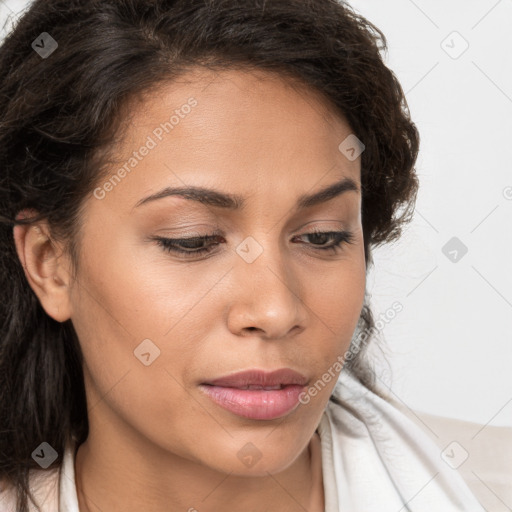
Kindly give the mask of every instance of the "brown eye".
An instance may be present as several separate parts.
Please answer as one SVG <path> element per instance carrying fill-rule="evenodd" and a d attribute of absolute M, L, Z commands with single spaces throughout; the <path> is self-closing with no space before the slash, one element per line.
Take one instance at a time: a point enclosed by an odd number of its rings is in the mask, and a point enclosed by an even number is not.
<path fill-rule="evenodd" d="M 336 232 L 338 231 L 325 232 L 319 231 L 315 231 L 299 236 L 302 237 L 308 237 L 311 239 L 317 241 L 310 243 L 317 249 L 323 251 L 332 250 L 330 251 L 336 252 L 344 244 L 354 243 L 355 237 L 353 233 L 346 231 Z M 334 243 L 324 246 L 329 240 L 333 240 Z"/>
<path fill-rule="evenodd" d="M 204 246 L 207 242 L 215 240 L 220 237 L 217 235 L 204 235 L 206 236 L 174 239 L 159 237 L 155 238 L 159 246 L 160 246 L 166 251 L 185 255 L 184 257 L 190 257 L 208 253 L 212 251 L 212 245 L 215 246 L 221 242 L 218 242 Z"/>

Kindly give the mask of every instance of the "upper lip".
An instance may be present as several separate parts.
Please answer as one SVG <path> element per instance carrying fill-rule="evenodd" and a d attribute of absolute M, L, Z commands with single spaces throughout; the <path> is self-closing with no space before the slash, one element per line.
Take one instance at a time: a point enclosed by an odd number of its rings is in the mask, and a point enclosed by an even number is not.
<path fill-rule="evenodd" d="M 298 385 L 304 386 L 307 382 L 307 378 L 303 375 L 295 371 L 288 368 L 282 368 L 277 370 L 268 372 L 263 370 L 255 369 L 251 369 L 246 371 L 242 371 L 205 382 L 204 384 L 226 387 L 237 388 L 243 388 L 249 386 L 255 386 L 268 387 L 275 386 Z"/>

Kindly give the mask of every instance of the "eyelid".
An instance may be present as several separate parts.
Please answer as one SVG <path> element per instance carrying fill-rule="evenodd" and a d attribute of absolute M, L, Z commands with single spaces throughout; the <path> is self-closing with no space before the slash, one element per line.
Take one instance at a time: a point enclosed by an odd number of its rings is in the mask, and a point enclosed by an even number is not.
<path fill-rule="evenodd" d="M 164 251 L 175 255 L 181 259 L 188 259 L 192 261 L 192 258 L 199 257 L 203 254 L 207 255 L 214 254 L 215 248 L 220 245 L 220 242 L 214 244 L 214 248 L 210 245 L 189 250 L 180 248 L 179 243 L 201 242 L 206 243 L 210 240 L 214 240 L 219 237 L 224 238 L 222 234 L 217 233 L 207 234 L 192 237 L 183 235 L 178 238 L 155 237 L 153 238 Z M 305 243 L 314 251 L 321 253 L 326 253 L 330 251 L 335 254 L 342 250 L 345 245 L 349 245 L 355 242 L 356 237 L 354 232 L 346 230 L 338 231 L 335 230 L 321 229 L 317 227 L 314 230 L 305 232 L 300 235 L 295 235 L 295 237 L 304 237 L 318 235 L 324 235 L 331 239 L 334 239 L 335 243 L 327 246 L 319 244 Z M 184 256 L 177 256 L 181 254 Z"/>

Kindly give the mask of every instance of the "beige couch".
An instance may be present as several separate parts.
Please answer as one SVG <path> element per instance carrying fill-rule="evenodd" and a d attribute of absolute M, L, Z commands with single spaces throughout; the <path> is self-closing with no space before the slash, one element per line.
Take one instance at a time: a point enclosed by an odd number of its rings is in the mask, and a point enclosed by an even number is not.
<path fill-rule="evenodd" d="M 419 426 L 440 447 L 440 457 L 455 471 L 459 472 L 482 505 L 489 512 L 512 512 L 512 427 L 500 427 L 475 423 L 433 415 L 405 408 L 401 403 L 393 403 Z"/>

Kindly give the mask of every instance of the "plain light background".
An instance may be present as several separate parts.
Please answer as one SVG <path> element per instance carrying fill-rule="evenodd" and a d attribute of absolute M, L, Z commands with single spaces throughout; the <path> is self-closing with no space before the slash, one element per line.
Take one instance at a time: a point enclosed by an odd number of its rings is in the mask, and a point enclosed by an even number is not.
<path fill-rule="evenodd" d="M 373 350 L 380 380 L 391 388 L 394 397 L 411 409 L 491 425 L 512 425 L 512 56 L 512 0 L 386 0 L 353 0 L 350 5 L 385 33 L 388 45 L 385 61 L 401 82 L 410 110 L 421 136 L 420 153 L 416 168 L 421 183 L 414 218 L 398 243 L 374 249 L 374 266 L 368 276 L 368 286 L 376 319 L 388 316 L 394 302 L 399 302 L 404 309 L 383 323 L 384 350 L 389 366 L 379 362 L 383 356 L 381 351 Z M 29 3 L 25 0 L 0 1 L 0 38 L 9 30 L 18 13 Z M 42 26 L 41 31 L 51 32 L 51 27 Z"/>
<path fill-rule="evenodd" d="M 386 311 L 396 299 L 404 308 L 383 330 L 391 369 L 391 387 L 397 398 L 413 409 L 491 425 L 512 425 L 512 61 L 512 0 L 478 0 L 423 1 L 401 0 L 356 0 L 349 3 L 384 33 L 389 45 L 386 63 L 400 79 L 414 121 L 421 135 L 420 154 L 416 168 L 420 179 L 420 187 L 414 219 L 398 244 L 377 249 L 374 254 L 375 264 L 368 283 L 376 313 Z M 467 254 L 460 250 L 461 243 L 467 247 Z M 457 240 L 442 251 L 454 236 Z"/>

